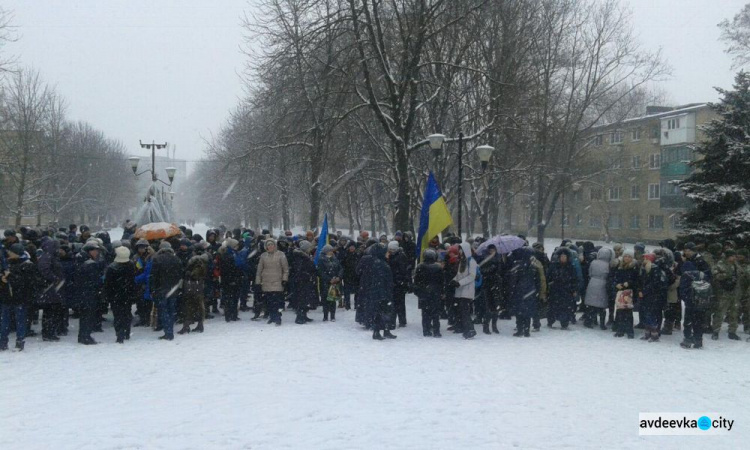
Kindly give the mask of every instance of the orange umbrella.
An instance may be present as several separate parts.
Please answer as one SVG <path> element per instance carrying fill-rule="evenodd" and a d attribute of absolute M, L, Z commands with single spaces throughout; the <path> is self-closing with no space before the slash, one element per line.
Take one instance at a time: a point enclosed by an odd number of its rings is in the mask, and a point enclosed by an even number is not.
<path fill-rule="evenodd" d="M 153 223 L 145 224 L 138 228 L 134 236 L 137 239 L 145 239 L 149 241 L 163 239 L 182 234 L 178 226 L 179 225 L 165 222 L 155 222 Z"/>

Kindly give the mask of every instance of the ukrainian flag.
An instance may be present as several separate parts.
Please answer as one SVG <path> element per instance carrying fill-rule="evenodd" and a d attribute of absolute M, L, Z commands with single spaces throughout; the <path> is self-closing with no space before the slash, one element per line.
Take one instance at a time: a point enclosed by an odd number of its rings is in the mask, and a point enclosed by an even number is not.
<path fill-rule="evenodd" d="M 418 233 L 418 241 L 420 244 L 417 248 L 417 260 L 421 260 L 421 256 L 424 250 L 428 248 L 430 241 L 448 227 L 453 224 L 452 218 L 444 199 L 432 172 L 430 172 L 426 186 L 420 218 L 420 223 Z"/>

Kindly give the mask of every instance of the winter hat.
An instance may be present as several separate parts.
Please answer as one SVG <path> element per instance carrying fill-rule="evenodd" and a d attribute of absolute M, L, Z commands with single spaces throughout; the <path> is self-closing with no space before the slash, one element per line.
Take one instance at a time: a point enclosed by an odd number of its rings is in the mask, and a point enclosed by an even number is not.
<path fill-rule="evenodd" d="M 324 245 L 322 249 L 322 253 L 325 254 L 326 254 L 333 251 L 333 247 L 330 245 Z"/>
<path fill-rule="evenodd" d="M 203 241 L 204 240 L 202 236 L 199 234 L 193 234 L 192 239 L 194 242 L 198 243 Z"/>
<path fill-rule="evenodd" d="M 86 252 L 93 250 L 100 250 L 100 246 L 96 240 L 90 240 L 85 243 L 85 244 L 82 249 L 85 253 Z"/>
<path fill-rule="evenodd" d="M 25 249 L 23 245 L 19 243 L 16 243 L 12 245 L 11 246 L 8 251 L 16 255 L 21 256 L 25 253 Z"/>
<path fill-rule="evenodd" d="M 631 256 L 629 257 L 634 258 L 634 252 L 631 250 L 624 250 L 623 255 L 624 256 Z"/>
<path fill-rule="evenodd" d="M 115 249 L 122 247 L 122 242 L 120 240 L 116 240 L 112 242 L 112 247 Z"/>
<path fill-rule="evenodd" d="M 544 246 L 543 244 L 539 242 L 535 242 L 532 246 L 533 249 L 539 251 L 544 251 Z"/>
<path fill-rule="evenodd" d="M 693 242 L 692 241 L 685 243 L 683 247 L 684 250 L 695 250 L 696 246 L 697 245 Z"/>
<path fill-rule="evenodd" d="M 136 248 L 141 247 L 149 247 L 149 242 L 146 240 L 142 238 L 136 242 Z"/>
<path fill-rule="evenodd" d="M 641 253 L 645 252 L 645 244 L 641 243 L 636 243 L 634 247 L 634 251 L 637 252 L 641 252 Z"/>
<path fill-rule="evenodd" d="M 127 240 L 123 241 L 121 243 L 122 246 L 128 248 L 130 251 L 131 247 L 132 249 L 131 242 Z"/>
<path fill-rule="evenodd" d="M 403 233 L 400 231 L 396 231 L 395 235 L 393 236 L 398 237 L 403 237 Z"/>
<path fill-rule="evenodd" d="M 711 243 L 708 247 L 708 252 L 712 255 L 716 257 L 718 257 L 721 253 L 723 246 L 719 243 Z"/>
<path fill-rule="evenodd" d="M 130 252 L 130 250 L 125 247 L 121 246 L 120 246 L 115 249 L 115 251 L 116 255 L 114 261 L 116 263 L 125 263 L 129 262 Z"/>
<path fill-rule="evenodd" d="M 180 246 L 184 246 L 183 245 L 189 248 L 192 246 L 192 242 L 188 239 L 186 238 L 182 238 L 180 241 Z"/>
<path fill-rule="evenodd" d="M 270 239 L 270 238 L 265 240 L 264 246 L 267 250 L 269 247 L 269 246 L 274 245 L 274 246 L 276 245 L 276 241 L 274 239 Z"/>
<path fill-rule="evenodd" d="M 162 241 L 159 246 L 159 251 L 164 250 L 173 250 L 171 245 L 170 243 L 166 241 Z"/>
<path fill-rule="evenodd" d="M 654 254 L 648 253 L 650 254 L 644 254 L 643 257 L 644 259 L 649 261 L 652 263 L 654 263 L 656 259 L 656 255 Z"/>
<path fill-rule="evenodd" d="M 16 234 L 16 232 L 12 229 L 7 229 L 4 231 L 4 235 L 6 238 L 11 236 L 15 236 Z"/>
<path fill-rule="evenodd" d="M 389 241 L 387 248 L 389 252 L 393 253 L 398 251 L 400 247 L 398 241 L 393 240 L 395 241 Z"/>
<path fill-rule="evenodd" d="M 737 252 L 733 249 L 728 249 L 724 251 L 724 254 L 727 259 L 728 258 L 732 256 L 736 256 Z"/>
<path fill-rule="evenodd" d="M 383 234 L 379 236 L 379 241 L 384 243 L 387 242 L 387 235 Z"/>
<path fill-rule="evenodd" d="M 239 245 L 239 243 L 236 239 L 230 238 L 229 238 L 224 241 L 225 248 L 226 247 L 234 249 L 237 249 Z"/>
<path fill-rule="evenodd" d="M 299 242 L 299 249 L 305 253 L 309 253 L 312 248 L 312 244 L 308 241 L 307 240 L 303 240 Z"/>

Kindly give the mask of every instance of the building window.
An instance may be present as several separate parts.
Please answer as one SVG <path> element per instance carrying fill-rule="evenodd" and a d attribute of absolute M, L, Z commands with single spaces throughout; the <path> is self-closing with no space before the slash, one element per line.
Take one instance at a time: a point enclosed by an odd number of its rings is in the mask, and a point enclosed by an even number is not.
<path fill-rule="evenodd" d="M 583 222 L 583 219 L 581 214 L 576 214 L 575 219 L 575 226 L 578 227 L 582 226 Z"/>
<path fill-rule="evenodd" d="M 650 158 L 649 166 L 651 170 L 660 169 L 661 165 L 661 154 L 656 153 L 658 154 L 652 154 L 651 153 Z"/>
<path fill-rule="evenodd" d="M 583 198 L 583 194 L 581 190 L 580 189 L 573 191 L 573 200 L 576 201 L 581 201 Z"/>
<path fill-rule="evenodd" d="M 649 184 L 648 187 L 649 190 L 648 195 L 648 199 L 651 200 L 660 199 L 660 186 L 657 182 L 656 184 Z"/>
<path fill-rule="evenodd" d="M 610 159 L 610 169 L 620 169 L 622 165 L 620 157 L 615 156 Z"/>
<path fill-rule="evenodd" d="M 673 196 L 682 194 L 682 192 L 678 185 L 678 180 L 673 180 L 671 181 L 664 182 L 664 186 L 661 189 L 663 195 L 673 195 Z"/>
<path fill-rule="evenodd" d="M 635 155 L 637 156 L 632 156 L 631 165 L 632 169 L 634 170 L 638 170 L 641 168 L 640 157 L 640 156 Z"/>
<path fill-rule="evenodd" d="M 640 197 L 640 192 L 639 185 L 631 185 L 631 192 L 630 196 L 631 200 L 638 200 Z"/>
<path fill-rule="evenodd" d="M 630 228 L 633 229 L 639 229 L 640 227 L 640 215 L 635 215 L 631 216 L 630 224 Z"/>
<path fill-rule="evenodd" d="M 610 144 L 619 144 L 623 142 L 623 135 L 621 131 L 615 131 L 610 134 Z"/>
<path fill-rule="evenodd" d="M 648 228 L 651 229 L 663 229 L 663 222 L 664 216 L 662 215 L 649 215 L 648 218 Z"/>
<path fill-rule="evenodd" d="M 608 227 L 614 229 L 618 229 L 622 228 L 623 221 L 622 216 L 621 214 L 611 214 L 608 221 Z"/>
<path fill-rule="evenodd" d="M 598 188 L 591 188 L 590 191 L 590 200 L 601 200 L 602 198 L 602 190 Z"/>
<path fill-rule="evenodd" d="M 599 146 L 603 145 L 603 135 L 599 134 L 594 137 L 594 145 Z"/>
<path fill-rule="evenodd" d="M 636 128 L 631 130 L 631 140 L 634 141 L 640 141 L 641 137 L 641 130 L 638 128 Z"/>
<path fill-rule="evenodd" d="M 654 139 L 659 139 L 660 135 L 660 130 L 659 126 L 656 126 L 651 129 L 651 138 Z"/>
<path fill-rule="evenodd" d="M 673 214 L 670 218 L 670 225 L 671 229 L 676 230 L 681 230 L 685 227 L 684 226 L 681 214 Z"/>
<path fill-rule="evenodd" d="M 610 187 L 609 189 L 608 196 L 608 200 L 611 201 L 619 201 L 621 198 L 621 187 Z"/>
<path fill-rule="evenodd" d="M 676 129 L 680 128 L 680 118 L 672 118 L 674 119 L 669 119 L 667 122 L 667 127 L 669 130 Z"/>
<path fill-rule="evenodd" d="M 591 216 L 589 220 L 589 227 L 594 228 L 600 228 L 601 226 L 601 218 L 596 216 Z"/>

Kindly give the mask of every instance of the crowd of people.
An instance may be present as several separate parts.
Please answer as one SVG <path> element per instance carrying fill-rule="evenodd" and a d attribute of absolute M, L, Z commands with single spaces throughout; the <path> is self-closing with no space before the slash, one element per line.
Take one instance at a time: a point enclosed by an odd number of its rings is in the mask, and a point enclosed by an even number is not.
<path fill-rule="evenodd" d="M 728 339 L 739 340 L 738 325 L 741 319 L 745 333 L 750 332 L 750 262 L 747 249 L 736 249 L 735 243 L 684 243 L 678 250 L 673 240 L 665 240 L 651 253 L 640 243 L 632 253 L 617 243 L 610 248 L 566 240 L 548 256 L 542 244 L 526 245 L 504 254 L 491 245 L 479 256 L 477 252 L 483 238 L 462 239 L 449 233 L 432 239 L 420 258 L 411 232 L 373 238 L 364 230 L 355 239 L 336 233 L 322 243 L 312 230 L 298 236 L 289 231 L 276 238 L 267 230 L 215 228 L 204 237 L 183 226 L 180 235 L 153 241 L 134 238 L 135 224 L 128 221 L 121 239 L 113 242 L 105 230 L 92 235 L 89 227 L 5 230 L 2 253 L 0 350 L 8 350 L 9 333 L 16 332 L 16 348 L 23 351 L 25 338 L 37 334 L 33 327 L 41 319 L 41 336 L 44 341 L 57 341 L 68 334 L 70 319 L 79 319 L 78 343 L 91 346 L 111 310 L 117 343 L 128 341 L 132 327 L 149 327 L 164 333 L 158 339 L 174 340 L 175 325 L 182 325 L 176 334 L 203 333 L 205 322 L 222 314 L 226 322 L 240 321 L 239 311 L 253 311 L 252 321 L 262 320 L 281 326 L 283 313 L 293 313 L 297 325 L 310 323 L 309 311 L 322 308 L 324 321 L 335 322 L 337 309 L 355 309 L 355 320 L 377 340 L 395 339 L 394 329 L 407 326 L 406 294 L 416 294 L 424 337 L 441 337 L 441 321 L 447 321 L 447 330 L 474 339 L 478 324 L 486 335 L 499 334 L 499 320 L 515 319 L 514 337 L 528 337 L 543 326 L 566 330 L 581 320 L 584 327 L 613 331 L 615 337 L 635 338 L 635 329 L 644 329 L 641 339 L 653 342 L 682 328 L 684 349 L 702 348 L 704 333 L 718 340 L 723 322 L 728 321 Z M 638 312 L 639 323 L 634 325 L 634 312 Z"/>

